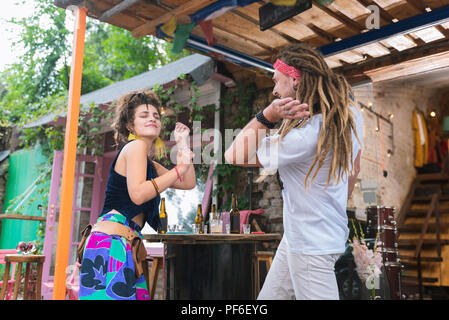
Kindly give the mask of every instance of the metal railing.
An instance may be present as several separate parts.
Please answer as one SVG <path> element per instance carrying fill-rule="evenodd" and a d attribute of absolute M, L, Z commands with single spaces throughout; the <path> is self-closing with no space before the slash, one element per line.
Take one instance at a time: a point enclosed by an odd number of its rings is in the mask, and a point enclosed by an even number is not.
<path fill-rule="evenodd" d="M 439 202 L 441 194 L 441 191 L 433 194 L 431 200 L 431 202 L 426 215 L 426 219 L 421 229 L 421 233 L 418 241 L 414 255 L 417 260 L 418 278 L 419 293 L 419 297 L 422 301 L 423 297 L 423 285 L 421 259 L 421 253 L 424 242 L 424 238 L 429 226 L 430 219 L 433 213 L 435 214 L 436 241 L 438 258 L 441 258 L 441 239 L 440 234 L 439 211 Z"/>

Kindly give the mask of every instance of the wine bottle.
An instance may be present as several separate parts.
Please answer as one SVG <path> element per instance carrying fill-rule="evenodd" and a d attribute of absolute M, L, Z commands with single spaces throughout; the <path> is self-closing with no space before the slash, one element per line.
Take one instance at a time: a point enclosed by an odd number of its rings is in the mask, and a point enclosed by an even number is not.
<path fill-rule="evenodd" d="M 233 194 L 232 193 L 232 198 L 231 209 L 229 214 L 230 220 L 230 233 L 235 234 L 239 234 L 240 232 L 240 213 L 238 207 L 237 199 L 235 195 Z"/>
<path fill-rule="evenodd" d="M 195 219 L 195 223 L 199 230 L 199 233 L 202 234 L 203 234 L 203 223 L 202 208 L 201 204 L 198 204 L 197 213 L 197 215 Z"/>
<path fill-rule="evenodd" d="M 165 198 L 162 198 L 161 200 L 161 204 L 159 216 L 161 221 L 161 225 L 159 231 L 159 233 L 164 234 L 167 232 L 167 214 L 165 208 Z"/>

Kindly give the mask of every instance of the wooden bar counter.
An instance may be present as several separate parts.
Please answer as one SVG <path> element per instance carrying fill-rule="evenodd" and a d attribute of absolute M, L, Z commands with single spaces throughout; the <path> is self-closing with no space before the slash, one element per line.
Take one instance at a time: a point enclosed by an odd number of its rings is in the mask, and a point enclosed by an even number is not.
<path fill-rule="evenodd" d="M 162 234 L 144 234 L 143 239 L 149 242 L 164 242 L 164 268 L 165 298 L 171 300 L 191 300 L 216 299 L 220 300 L 237 299 L 256 299 L 257 292 L 256 265 L 257 261 L 256 250 L 258 243 L 262 242 L 281 241 L 282 234 L 202 234 L 176 233 Z"/>

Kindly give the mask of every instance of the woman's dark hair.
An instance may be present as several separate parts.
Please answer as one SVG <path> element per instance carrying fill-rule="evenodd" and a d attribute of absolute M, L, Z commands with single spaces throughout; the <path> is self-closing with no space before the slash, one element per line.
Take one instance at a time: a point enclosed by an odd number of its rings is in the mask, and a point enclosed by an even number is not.
<path fill-rule="evenodd" d="M 139 106 L 143 104 L 150 105 L 154 106 L 160 114 L 160 109 L 162 105 L 157 95 L 151 89 L 146 91 L 134 91 L 124 95 L 118 99 L 116 109 L 116 113 L 114 121 L 112 125 L 115 131 L 114 137 L 117 145 L 122 142 L 126 142 L 130 133 L 129 126 L 133 123 L 135 115 L 135 109 Z"/>

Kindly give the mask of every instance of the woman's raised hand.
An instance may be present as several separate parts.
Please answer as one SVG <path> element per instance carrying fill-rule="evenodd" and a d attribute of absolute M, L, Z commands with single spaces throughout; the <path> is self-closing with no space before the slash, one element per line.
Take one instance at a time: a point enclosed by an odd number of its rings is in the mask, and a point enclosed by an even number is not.
<path fill-rule="evenodd" d="M 177 145 L 182 144 L 186 146 L 188 145 L 187 139 L 188 140 L 190 132 L 190 129 L 185 125 L 180 122 L 177 122 L 175 126 L 174 135 L 175 140 Z"/>

